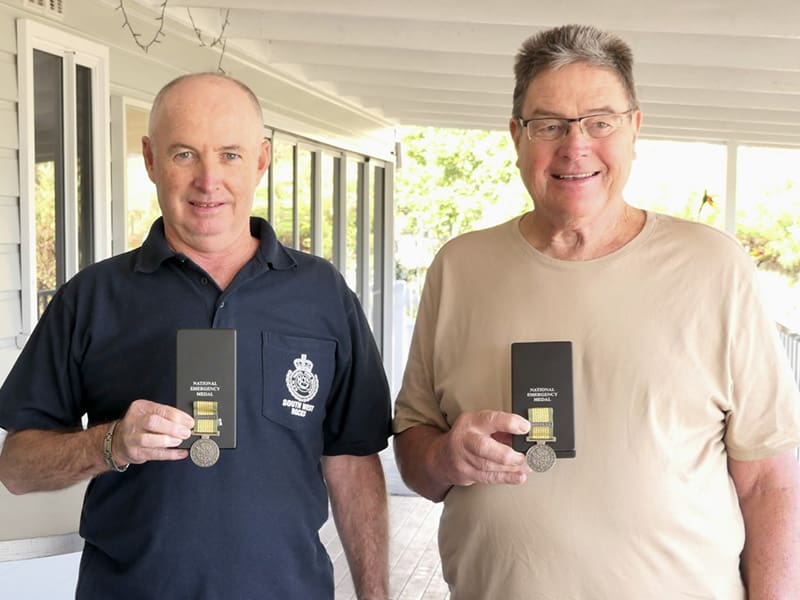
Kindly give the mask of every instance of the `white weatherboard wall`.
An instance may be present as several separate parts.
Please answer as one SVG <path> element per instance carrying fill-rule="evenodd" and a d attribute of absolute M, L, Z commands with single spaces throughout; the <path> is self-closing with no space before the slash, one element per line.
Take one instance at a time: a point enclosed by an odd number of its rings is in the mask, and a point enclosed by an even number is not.
<path fill-rule="evenodd" d="M 16 600 L 74 600 L 80 553 L 72 553 L 42 558 L 22 561 L 0 563 L 0 597 Z"/>
<path fill-rule="evenodd" d="M 110 93 L 117 100 L 123 97 L 149 103 L 159 88 L 170 79 L 185 73 L 216 70 L 220 55 L 218 50 L 200 46 L 193 32 L 184 26 L 169 22 L 160 43 L 153 46 L 146 54 L 134 44 L 128 31 L 121 28 L 122 18 L 117 3 L 100 0 L 65 0 L 63 19 L 54 20 L 23 9 L 21 0 L 0 0 L 0 380 L 4 377 L 13 362 L 24 339 L 20 337 L 22 313 L 20 294 L 21 290 L 20 209 L 20 178 L 18 153 L 25 150 L 25 140 L 20 140 L 17 127 L 19 94 L 17 78 L 17 19 L 29 19 L 107 47 L 109 52 Z M 222 64 L 225 71 L 248 84 L 262 102 L 267 127 L 351 151 L 393 162 L 394 131 L 390 124 L 357 108 L 313 90 L 305 84 L 268 71 L 248 60 L 247 56 L 229 46 Z M 128 11 L 132 26 L 145 39 L 155 31 L 155 11 L 148 11 L 133 3 Z M 125 134 L 117 112 L 106 133 L 109 139 Z M 112 214 L 116 198 L 107 198 Z M 118 173 L 125 173 L 121 165 L 116 165 Z"/>
<path fill-rule="evenodd" d="M 30 250 L 21 247 L 19 152 L 26 150 L 18 130 L 17 19 L 30 19 L 109 48 L 110 93 L 117 103 L 123 98 L 149 103 L 162 84 L 183 73 L 217 70 L 219 51 L 200 47 L 191 30 L 169 21 L 163 39 L 146 54 L 134 45 L 128 32 L 122 29 L 118 3 L 101 0 L 65 0 L 63 18 L 51 19 L 40 13 L 24 9 L 22 0 L 0 0 L 0 383 L 4 380 L 24 343 L 21 301 L 22 253 Z M 84 485 L 54 493 L 12 496 L 0 485 L 0 598 L 61 600 L 73 597 L 81 543 L 76 533 Z M 316 141 L 386 160 L 393 160 L 394 134 L 390 124 L 349 105 L 308 89 L 306 85 L 266 71 L 250 62 L 243 53 L 229 47 L 222 65 L 226 72 L 251 86 L 265 109 L 265 125 Z M 145 37 L 154 30 L 155 13 L 134 5 L 128 11 L 133 27 Z M 125 133 L 116 110 L 105 134 L 111 140 Z M 100 198 L 114 215 L 115 198 Z M 125 172 L 119 165 L 111 164 L 112 175 Z M 27 558 L 54 554 L 48 558 Z M 112 181 L 112 190 L 121 188 Z"/>
<path fill-rule="evenodd" d="M 16 33 L 14 20 L 0 12 L 0 380 L 4 377 L 17 355 L 16 337 L 21 330 L 20 281 L 20 245 L 19 188 L 19 175 L 17 158 L 19 147 L 17 119 Z"/>

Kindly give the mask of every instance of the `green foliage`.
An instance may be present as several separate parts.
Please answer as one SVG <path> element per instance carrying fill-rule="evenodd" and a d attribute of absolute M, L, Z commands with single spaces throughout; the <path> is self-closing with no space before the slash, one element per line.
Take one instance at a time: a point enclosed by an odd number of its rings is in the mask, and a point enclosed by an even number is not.
<path fill-rule="evenodd" d="M 35 163 L 35 210 L 36 232 L 36 268 L 37 290 L 55 290 L 57 285 L 56 262 L 55 177 L 55 163 L 51 161 Z"/>
<path fill-rule="evenodd" d="M 786 181 L 779 187 L 766 191 L 762 197 L 741 206 L 737 213 L 737 237 L 757 263 L 759 269 L 775 272 L 785 277 L 794 285 L 800 277 L 800 186 L 791 181 Z"/>
<path fill-rule="evenodd" d="M 396 173 L 396 276 L 418 286 L 434 254 L 448 240 L 464 232 L 497 224 L 529 208 L 530 200 L 520 181 L 515 165 L 516 155 L 508 133 L 470 130 L 455 130 L 415 127 L 404 129 L 402 141 L 404 151 L 403 166 Z"/>
<path fill-rule="evenodd" d="M 156 195 L 155 189 L 153 189 L 149 203 L 146 208 L 139 207 L 135 208 L 129 208 L 127 215 L 127 245 L 129 249 L 139 247 L 143 242 L 149 232 L 150 228 L 153 223 L 161 214 Z"/>
<path fill-rule="evenodd" d="M 501 132 L 448 130 L 429 128 L 408 128 L 403 131 L 404 164 L 396 173 L 396 277 L 407 281 L 413 295 L 419 291 L 426 270 L 435 253 L 446 241 L 464 232 L 499 223 L 530 208 L 530 198 L 520 182 L 513 145 L 509 136 Z M 738 239 L 753 257 L 760 270 L 773 272 L 785 284 L 777 294 L 789 303 L 800 277 L 800 185 L 789 178 L 796 177 L 797 151 L 749 148 L 740 151 L 740 177 L 736 218 Z M 639 155 L 624 197 L 633 205 L 722 228 L 725 202 L 725 149 L 716 145 L 640 140 L 637 149 Z"/>
<path fill-rule="evenodd" d="M 653 193 L 652 200 L 645 202 L 639 201 L 635 205 L 649 210 L 685 219 L 704 223 L 714 227 L 722 227 L 722 216 L 719 199 L 722 194 L 708 190 L 699 190 L 693 191 L 685 198 L 676 197 L 667 190 L 661 188 L 660 193 Z M 703 201 L 706 196 L 710 197 L 712 201 Z"/>

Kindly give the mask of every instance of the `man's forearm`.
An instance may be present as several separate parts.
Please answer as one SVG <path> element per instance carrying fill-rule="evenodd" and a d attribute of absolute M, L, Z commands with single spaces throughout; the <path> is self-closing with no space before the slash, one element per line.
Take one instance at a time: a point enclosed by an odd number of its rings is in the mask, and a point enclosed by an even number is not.
<path fill-rule="evenodd" d="M 70 432 L 58 432 L 39 430 L 24 430 L 10 433 L 6 438 L 0 458 L 0 480 L 12 494 L 22 494 L 31 492 L 64 489 L 108 470 L 103 457 L 103 440 L 109 426 L 100 425 L 84 431 Z"/>
<path fill-rule="evenodd" d="M 404 481 L 410 488 L 424 497 L 435 502 L 441 502 L 453 484 L 446 480 L 443 469 L 436 469 L 433 465 L 435 461 L 432 456 L 438 452 L 444 433 L 435 427 L 424 425 L 419 425 L 406 430 L 394 437 L 394 448 L 398 466 Z"/>
<path fill-rule="evenodd" d="M 742 559 L 742 572 L 748 591 L 748 600 L 786 600 L 795 599 L 800 589 L 800 495 L 796 489 L 783 489 L 766 494 L 753 496 L 741 504 L 746 526 L 746 541 Z"/>
<path fill-rule="evenodd" d="M 356 591 L 358 600 L 386 600 L 388 596 L 388 516 L 386 488 L 382 467 L 378 455 L 364 456 L 336 456 L 324 457 L 323 466 L 335 522 L 345 552 Z"/>
<path fill-rule="evenodd" d="M 800 589 L 800 469 L 793 451 L 760 460 L 744 461 L 728 460 L 729 470 L 736 487 L 745 527 L 745 546 L 742 554 L 741 569 L 750 600 L 795 600 Z"/>

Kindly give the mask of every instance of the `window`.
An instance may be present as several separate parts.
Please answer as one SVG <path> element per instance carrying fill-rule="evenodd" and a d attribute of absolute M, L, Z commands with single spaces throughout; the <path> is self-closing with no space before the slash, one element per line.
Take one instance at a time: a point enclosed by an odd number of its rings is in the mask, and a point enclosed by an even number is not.
<path fill-rule="evenodd" d="M 636 144 L 637 153 L 623 197 L 634 206 L 705 223 L 723 229 L 723 208 L 725 204 L 727 151 L 726 145 L 705 143 L 639 139 Z M 712 202 L 703 202 L 705 196 L 711 198 Z"/>
<path fill-rule="evenodd" d="M 295 247 L 294 238 L 294 192 L 295 188 L 294 167 L 294 144 L 275 137 L 273 140 L 271 169 L 273 181 L 272 225 L 280 242 L 289 247 Z"/>
<path fill-rule="evenodd" d="M 160 211 L 155 186 L 149 178 L 142 153 L 141 139 L 148 131 L 149 108 L 128 103 L 124 105 L 125 141 L 124 163 L 125 167 L 125 208 L 124 212 L 125 232 L 125 250 L 129 250 L 140 246 L 148 234 L 152 224 L 160 215 Z"/>
<path fill-rule="evenodd" d="M 269 210 L 253 211 L 269 219 L 278 238 L 284 245 L 321 256 L 334 264 L 344 276 L 347 283 L 358 296 L 379 346 L 384 349 L 386 341 L 382 338 L 391 333 L 385 326 L 388 297 L 384 288 L 388 248 L 392 248 L 391 223 L 387 225 L 386 209 L 391 199 L 386 163 L 369 157 L 356 155 L 295 138 L 286 133 L 278 133 L 273 137 L 272 158 L 268 179 L 272 183 L 261 187 L 270 197 Z"/>
<path fill-rule="evenodd" d="M 372 170 L 372 176 L 370 190 L 369 236 L 370 240 L 369 257 L 369 294 L 372 302 L 371 313 L 368 315 L 376 338 L 380 340 L 383 334 L 384 314 L 383 315 L 384 246 L 382 242 L 386 235 L 385 212 L 385 189 L 386 167 L 374 163 Z"/>
<path fill-rule="evenodd" d="M 360 248 L 359 239 L 359 209 L 361 194 L 363 187 L 361 183 L 363 176 L 363 163 L 349 157 L 346 161 L 346 193 L 343 214 L 345 220 L 346 238 L 344 260 L 340 267 L 348 284 L 354 291 L 359 292 L 359 272 L 364 267 L 363 263 L 359 265 L 359 252 Z"/>
<path fill-rule="evenodd" d="M 737 150 L 736 236 L 753 258 L 759 270 L 759 277 L 765 298 L 774 318 L 780 323 L 794 332 L 800 332 L 800 222 L 800 178 L 796 167 L 800 162 L 800 149 L 791 148 L 742 147 Z"/>
<path fill-rule="evenodd" d="M 110 217 L 108 165 L 108 109 L 107 50 L 103 47 L 32 21 L 18 20 L 18 56 L 20 144 L 20 189 L 23 333 L 29 333 L 57 288 L 80 269 L 110 254 Z"/>
<path fill-rule="evenodd" d="M 321 198 L 321 256 L 332 262 L 334 261 L 335 219 L 336 191 L 336 159 L 330 153 L 320 153 L 321 159 L 320 172 Z"/>
<path fill-rule="evenodd" d="M 297 171 L 296 175 L 297 197 L 297 248 L 308 253 L 312 253 L 312 207 L 314 190 L 313 177 L 312 153 L 308 148 L 297 146 Z"/>

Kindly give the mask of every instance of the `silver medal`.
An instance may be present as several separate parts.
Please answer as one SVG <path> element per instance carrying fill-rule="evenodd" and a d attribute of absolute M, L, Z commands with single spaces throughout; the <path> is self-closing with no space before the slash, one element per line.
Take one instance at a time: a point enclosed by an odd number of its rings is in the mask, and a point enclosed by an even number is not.
<path fill-rule="evenodd" d="M 214 465 L 217 461 L 220 454 L 220 450 L 216 442 L 207 437 L 203 437 L 195 441 L 190 448 L 190 455 L 191 459 L 197 466 L 204 467 L 209 467 Z"/>
<path fill-rule="evenodd" d="M 537 443 L 529 448 L 526 453 L 526 460 L 529 467 L 536 472 L 543 472 L 547 471 L 553 467 L 556 461 L 556 455 L 554 450 L 549 446 L 543 443 Z"/>

